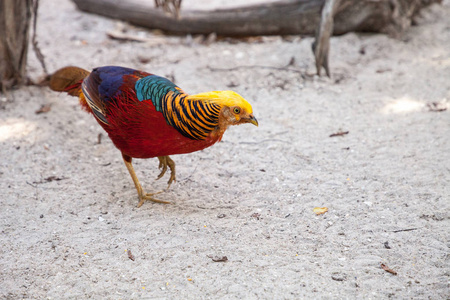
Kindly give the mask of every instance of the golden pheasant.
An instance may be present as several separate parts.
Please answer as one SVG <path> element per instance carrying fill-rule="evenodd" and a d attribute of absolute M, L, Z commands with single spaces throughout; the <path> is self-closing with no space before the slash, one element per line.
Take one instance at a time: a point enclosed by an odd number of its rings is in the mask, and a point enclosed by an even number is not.
<path fill-rule="evenodd" d="M 155 194 L 145 193 L 139 182 L 132 164 L 132 158 L 158 158 L 161 171 L 157 179 L 162 178 L 169 167 L 171 172 L 167 187 L 176 179 L 175 163 L 168 155 L 188 153 L 204 149 L 221 140 L 224 133 L 229 126 L 249 123 L 259 126 L 250 105 L 244 98 L 232 91 L 216 91 L 192 95 L 187 94 L 168 79 L 148 73 L 128 68 L 114 66 L 98 67 L 89 72 L 77 67 L 66 67 L 59 70 L 52 75 L 50 82 L 51 89 L 66 92 L 70 95 L 79 97 L 82 108 L 93 115 L 107 133 L 114 144 L 121 151 L 123 159 L 137 190 L 139 198 L 138 208 L 147 200 L 163 203 L 169 203 L 154 198 Z"/>

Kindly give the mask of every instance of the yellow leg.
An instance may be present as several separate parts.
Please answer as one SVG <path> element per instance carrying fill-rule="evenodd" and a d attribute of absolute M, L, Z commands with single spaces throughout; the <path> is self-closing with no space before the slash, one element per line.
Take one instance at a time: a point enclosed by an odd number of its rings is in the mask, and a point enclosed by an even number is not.
<path fill-rule="evenodd" d="M 154 195 L 161 193 L 162 192 L 152 193 L 144 193 L 144 192 L 140 184 L 136 174 L 132 165 L 132 159 L 129 155 L 122 154 L 124 162 L 131 176 L 136 188 L 140 200 L 137 206 L 137 207 L 141 207 L 146 200 L 155 202 L 160 203 L 169 204 L 170 202 L 158 200 L 158 199 L 153 198 Z"/>
<path fill-rule="evenodd" d="M 168 156 L 162 156 L 158 157 L 160 164 L 159 162 L 159 166 L 160 170 L 162 167 L 162 170 L 158 177 L 156 178 L 158 179 L 162 178 L 166 172 L 168 167 L 170 168 L 171 174 L 168 182 L 168 186 L 167 189 L 168 189 L 173 181 L 176 181 L 176 177 L 175 164 L 173 160 Z"/>

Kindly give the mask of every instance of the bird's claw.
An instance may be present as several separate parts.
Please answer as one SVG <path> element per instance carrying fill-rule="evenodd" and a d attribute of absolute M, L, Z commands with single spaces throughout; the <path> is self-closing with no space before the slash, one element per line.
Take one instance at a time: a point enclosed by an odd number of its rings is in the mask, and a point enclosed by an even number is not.
<path fill-rule="evenodd" d="M 175 164 L 173 160 L 168 156 L 160 156 L 162 157 L 158 157 L 159 161 L 159 168 L 162 169 L 161 173 L 158 175 L 157 180 L 161 178 L 165 175 L 166 172 L 168 167 L 170 168 L 171 174 L 168 182 L 168 186 L 167 189 L 169 189 L 173 181 L 176 181 L 176 177 Z"/>
<path fill-rule="evenodd" d="M 159 167 L 157 168 L 161 169 L 162 167 L 162 170 L 160 174 L 158 175 L 157 180 L 158 180 L 163 177 L 167 170 L 168 163 L 167 162 L 167 156 L 160 156 L 162 157 L 158 157 L 159 161 Z"/>
<path fill-rule="evenodd" d="M 163 168 L 162 169 L 162 170 L 160 174 L 158 175 L 157 180 L 161 179 L 163 177 L 167 170 L 167 164 L 163 164 L 161 160 L 160 159 L 159 169 Z"/>
<path fill-rule="evenodd" d="M 159 194 L 163 192 L 164 191 L 158 191 L 160 192 L 152 193 L 141 194 L 139 197 L 140 200 L 137 206 L 138 208 L 142 206 L 143 205 L 145 201 L 150 201 L 158 203 L 169 204 L 171 203 L 167 201 L 158 200 L 160 199 L 156 199 L 152 196 Z"/>
<path fill-rule="evenodd" d="M 167 189 L 169 189 L 171 184 L 172 184 L 173 181 L 176 181 L 175 171 L 173 168 L 173 172 L 171 168 L 171 170 L 171 173 L 170 178 L 168 182 L 168 186 Z"/>

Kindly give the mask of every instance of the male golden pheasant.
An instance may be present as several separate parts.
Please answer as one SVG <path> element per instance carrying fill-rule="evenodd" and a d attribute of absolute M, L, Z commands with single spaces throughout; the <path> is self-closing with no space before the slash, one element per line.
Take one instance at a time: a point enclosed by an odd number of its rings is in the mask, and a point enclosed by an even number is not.
<path fill-rule="evenodd" d="M 113 143 L 122 153 L 123 159 L 136 187 L 139 198 L 138 208 L 147 200 L 163 203 L 169 203 L 154 198 L 155 194 L 145 193 L 140 184 L 132 165 L 132 158 L 146 158 L 159 157 L 159 168 L 163 168 L 157 179 L 161 178 L 169 167 L 171 172 L 168 187 L 175 179 L 175 163 L 168 155 L 188 153 L 204 149 L 220 141 L 228 126 L 249 123 L 259 126 L 253 114 L 251 105 L 243 98 L 233 91 L 216 91 L 192 95 L 188 95 L 168 79 L 148 73 L 128 68 L 114 66 L 98 67 L 91 72 L 77 67 L 65 67 L 55 72 L 51 77 L 50 88 L 56 91 L 64 91 L 73 96 L 78 96 L 83 109 L 93 114 L 97 121 L 108 134 Z"/>

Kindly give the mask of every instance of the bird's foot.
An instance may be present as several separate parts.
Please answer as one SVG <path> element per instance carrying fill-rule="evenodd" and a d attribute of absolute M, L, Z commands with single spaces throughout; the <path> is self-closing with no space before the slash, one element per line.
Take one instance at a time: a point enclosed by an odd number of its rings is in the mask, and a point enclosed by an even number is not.
<path fill-rule="evenodd" d="M 143 205 L 145 201 L 150 201 L 158 203 L 169 204 L 171 203 L 167 201 L 164 201 L 154 198 L 154 194 L 155 195 L 162 193 L 164 191 L 159 191 L 161 192 L 151 193 L 145 193 L 141 192 L 139 196 L 140 201 L 139 202 L 137 206 L 138 208 L 142 206 Z"/>
<path fill-rule="evenodd" d="M 142 206 L 145 201 L 151 201 L 159 203 L 169 204 L 171 202 L 164 201 L 154 198 L 154 194 L 155 195 L 162 193 L 162 191 L 155 193 L 145 193 L 137 177 L 133 167 L 132 164 L 132 159 L 131 157 L 127 155 L 122 153 L 123 158 L 126 166 L 131 176 L 136 188 L 139 198 L 139 202 L 137 206 L 138 208 Z"/>
<path fill-rule="evenodd" d="M 170 168 L 171 174 L 168 182 L 168 186 L 167 189 L 169 188 L 173 181 L 176 181 L 176 177 L 175 164 L 173 160 L 168 156 L 160 156 L 162 157 L 158 157 L 160 163 L 159 164 L 159 168 L 162 169 L 161 173 L 158 175 L 157 180 L 163 177 L 166 172 L 168 167 Z"/>

